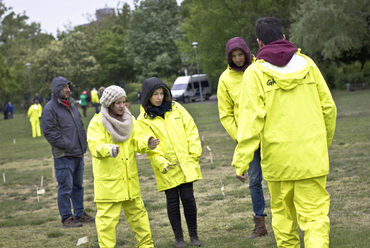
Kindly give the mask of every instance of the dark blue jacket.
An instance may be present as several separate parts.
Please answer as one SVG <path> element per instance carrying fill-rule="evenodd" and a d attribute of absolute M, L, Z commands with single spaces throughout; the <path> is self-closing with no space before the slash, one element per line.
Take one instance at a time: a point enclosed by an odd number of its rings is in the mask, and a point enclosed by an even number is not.
<path fill-rule="evenodd" d="M 54 158 L 58 158 L 66 156 L 70 156 L 77 157 L 82 155 L 86 152 L 87 146 L 87 141 L 86 134 L 79 110 L 74 105 L 74 101 L 70 96 L 69 101 L 70 110 L 58 97 L 59 93 L 70 81 L 62 77 L 53 78 L 52 85 L 52 99 L 47 103 L 43 109 L 41 119 L 44 136 L 51 145 Z"/>

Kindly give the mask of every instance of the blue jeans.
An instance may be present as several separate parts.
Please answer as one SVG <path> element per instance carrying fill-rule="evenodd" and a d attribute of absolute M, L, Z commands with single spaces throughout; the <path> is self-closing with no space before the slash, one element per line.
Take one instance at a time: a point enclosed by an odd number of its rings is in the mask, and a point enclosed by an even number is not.
<path fill-rule="evenodd" d="M 97 103 L 94 104 L 96 113 L 97 115 L 99 112 L 99 104 Z"/>
<path fill-rule="evenodd" d="M 84 210 L 83 202 L 84 192 L 83 184 L 84 162 L 84 157 L 83 156 L 79 157 L 63 157 L 54 159 L 54 163 L 56 178 L 58 182 L 58 206 L 62 221 L 62 224 L 68 217 L 72 216 L 71 205 L 71 201 L 73 206 L 74 212 L 74 217 L 79 219 L 82 215 Z"/>
<path fill-rule="evenodd" d="M 254 156 L 254 157 L 251 163 L 250 161 L 248 172 L 249 182 L 249 187 L 252 201 L 253 209 L 254 214 L 255 212 L 255 217 L 257 218 L 261 216 L 268 216 L 264 213 L 265 207 L 265 201 L 263 193 L 262 184 L 262 175 L 261 164 L 260 148 L 259 148 L 255 151 Z"/>

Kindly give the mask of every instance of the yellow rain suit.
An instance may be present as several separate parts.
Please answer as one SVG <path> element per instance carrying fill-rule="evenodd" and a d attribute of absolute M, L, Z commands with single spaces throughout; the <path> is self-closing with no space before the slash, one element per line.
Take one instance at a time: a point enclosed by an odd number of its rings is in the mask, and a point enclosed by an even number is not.
<path fill-rule="evenodd" d="M 172 111 L 168 111 L 164 114 L 164 118 L 157 116 L 152 120 L 141 106 L 141 115 L 137 118 L 140 125 L 141 132 L 148 136 L 152 136 L 160 139 L 160 145 L 154 150 L 149 151 L 147 154 L 148 158 L 151 162 L 156 178 L 158 191 L 162 191 L 173 188 L 179 185 L 186 183 L 193 182 L 202 178 L 199 162 L 202 150 L 198 130 L 193 119 L 183 106 L 176 102 L 172 102 Z M 167 173 L 165 169 L 169 164 L 173 165 Z"/>
<path fill-rule="evenodd" d="M 149 137 L 144 137 L 139 139 L 136 120 L 132 116 L 134 124 L 131 136 L 128 140 L 118 143 L 113 142 L 111 136 L 102 124 L 102 112 L 94 116 L 89 125 L 87 132 L 87 138 L 93 161 L 94 187 L 94 200 L 97 205 L 96 225 L 100 247 L 114 247 L 116 243 L 116 226 L 119 220 L 122 207 L 124 214 L 132 229 L 138 242 L 137 247 L 145 248 L 154 247 L 152 241 L 148 215 L 141 197 L 138 173 L 136 159 L 136 152 L 145 153 L 148 149 L 148 141 Z M 110 156 L 110 147 L 113 145 L 119 145 L 120 152 L 116 158 Z"/>
<path fill-rule="evenodd" d="M 40 121 L 42 111 L 42 107 L 40 104 L 36 104 L 31 105 L 29 109 L 27 114 L 32 127 L 32 137 L 34 138 L 37 136 L 41 136 Z"/>
<path fill-rule="evenodd" d="M 328 150 L 333 138 L 336 121 L 336 107 L 323 76 L 314 62 L 298 50 L 294 54 L 287 66 L 279 67 L 259 59 L 245 70 L 239 102 L 239 115 L 238 144 L 234 154 L 232 165 L 236 168 L 236 172 L 239 176 L 248 169 L 249 162 L 252 161 L 254 152 L 261 142 L 261 164 L 264 177 L 268 183 L 271 199 L 272 223 L 278 247 L 300 247 L 297 226 L 297 222 L 305 234 L 305 247 L 328 247 L 330 224 L 328 216 L 330 202 L 329 195 L 325 189 L 326 177 L 329 172 L 329 163 Z"/>
<path fill-rule="evenodd" d="M 99 102 L 98 91 L 96 90 L 91 90 L 90 95 L 91 93 L 91 100 L 92 104 L 101 103 Z"/>

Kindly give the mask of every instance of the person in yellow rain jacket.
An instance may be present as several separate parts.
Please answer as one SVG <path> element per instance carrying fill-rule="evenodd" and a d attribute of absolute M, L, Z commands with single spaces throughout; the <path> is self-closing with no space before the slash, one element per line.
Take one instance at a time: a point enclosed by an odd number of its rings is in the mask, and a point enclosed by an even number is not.
<path fill-rule="evenodd" d="M 96 113 L 97 115 L 100 111 L 99 110 L 99 99 L 98 92 L 95 87 L 94 89 L 93 87 L 93 91 L 92 89 L 90 93 L 91 95 L 91 101 L 95 108 Z"/>
<path fill-rule="evenodd" d="M 240 89 L 242 83 L 244 72 L 254 61 L 254 57 L 249 48 L 243 39 L 239 37 L 234 37 L 227 42 L 226 47 L 226 55 L 228 63 L 228 68 L 220 75 L 217 93 L 219 114 L 221 123 L 233 140 L 237 143 L 238 117 Z M 237 178 L 244 183 L 248 176 L 249 180 L 249 186 L 253 209 L 254 214 L 253 219 L 255 223 L 255 227 L 252 233 L 248 238 L 252 239 L 266 235 L 267 231 L 265 223 L 265 217 L 267 216 L 265 212 L 265 201 L 262 186 L 262 176 L 260 150 L 259 148 L 255 151 L 253 161 L 249 164 L 248 175 L 244 174 L 241 176 L 237 175 Z"/>
<path fill-rule="evenodd" d="M 112 85 L 106 88 L 102 87 L 99 90 L 100 98 L 102 109 L 101 113 L 95 115 L 90 122 L 87 132 L 87 139 L 89 147 L 93 160 L 94 188 L 94 200 L 97 206 L 96 225 L 100 247 L 114 247 L 116 244 L 116 227 L 120 217 L 121 209 L 123 209 L 125 216 L 133 231 L 138 242 L 136 247 L 145 248 L 154 247 L 151 235 L 151 231 L 149 223 L 148 215 L 141 197 L 136 157 L 136 152 L 145 153 L 150 147 L 154 149 L 160 140 L 150 137 L 138 136 L 138 126 L 135 119 L 125 106 L 126 92 L 120 87 Z"/>
<path fill-rule="evenodd" d="M 31 123 L 32 129 L 32 136 L 33 138 L 41 136 L 40 121 L 42 111 L 42 107 L 38 100 L 36 100 L 35 99 L 34 104 L 33 103 L 30 107 L 27 114 L 29 119 Z"/>
<path fill-rule="evenodd" d="M 254 152 L 261 142 L 261 164 L 264 177 L 268 183 L 271 198 L 272 226 L 278 247 L 300 247 L 300 241 L 298 227 L 305 232 L 304 237 L 304 243 L 307 248 L 329 247 L 330 221 L 328 215 L 330 204 L 330 198 L 326 188 L 326 182 L 329 171 L 329 160 L 328 151 L 334 135 L 336 120 L 336 107 L 327 85 L 320 71 L 313 60 L 303 54 L 290 42 L 286 40 L 279 22 L 276 18 L 266 17 L 257 20 L 256 25 L 257 40 L 260 48 L 256 58 L 256 62 L 249 66 L 244 75 L 239 102 L 239 113 L 238 142 L 232 164 L 235 168 L 237 174 L 241 175 L 248 170 L 248 164 L 253 158 Z"/>
<path fill-rule="evenodd" d="M 202 150 L 198 130 L 193 119 L 187 111 L 179 103 L 172 101 L 172 97 L 171 92 L 168 86 L 158 78 L 153 77 L 144 81 L 142 87 L 142 98 L 141 112 L 138 118 L 138 122 L 140 125 L 140 130 L 144 135 L 159 138 L 160 144 L 156 149 L 148 152 L 147 154 L 153 168 L 154 173 L 156 177 L 158 191 L 165 191 L 167 203 L 167 212 L 176 240 L 176 247 L 186 247 L 183 237 L 183 233 L 181 225 L 180 206 L 180 197 L 183 205 L 185 218 L 187 224 L 192 245 L 199 246 L 201 245 L 197 232 L 197 211 L 196 204 L 193 192 L 193 182 L 202 179 L 199 161 Z"/>

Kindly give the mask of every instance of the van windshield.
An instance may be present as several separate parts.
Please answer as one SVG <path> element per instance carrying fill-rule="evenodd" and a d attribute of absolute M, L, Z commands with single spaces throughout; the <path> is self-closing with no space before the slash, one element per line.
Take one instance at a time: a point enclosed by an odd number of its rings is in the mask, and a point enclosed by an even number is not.
<path fill-rule="evenodd" d="M 186 90 L 187 86 L 187 84 L 174 84 L 171 90 Z"/>

